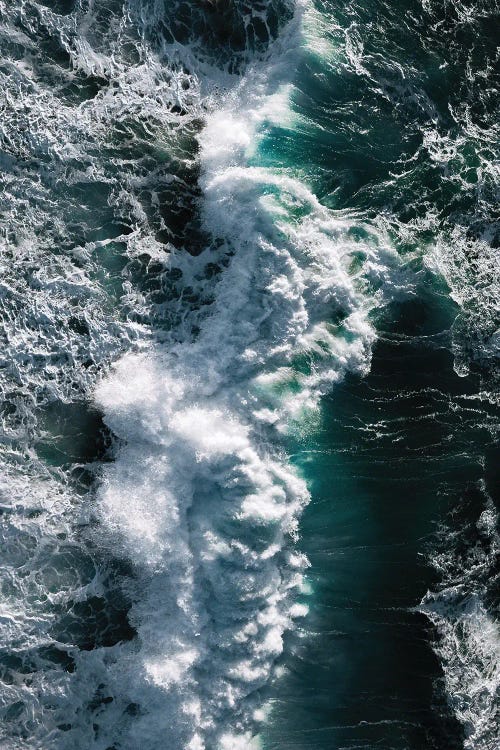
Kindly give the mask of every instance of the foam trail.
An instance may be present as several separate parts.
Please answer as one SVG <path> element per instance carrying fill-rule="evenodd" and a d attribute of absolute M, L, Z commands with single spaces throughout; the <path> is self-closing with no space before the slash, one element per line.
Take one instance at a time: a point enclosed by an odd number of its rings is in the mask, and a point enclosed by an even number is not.
<path fill-rule="evenodd" d="M 302 182 L 258 165 L 256 150 L 259 134 L 270 121 L 288 117 L 289 74 L 301 53 L 303 4 L 299 2 L 295 16 L 271 50 L 265 62 L 250 67 L 237 85 L 216 106 L 200 136 L 204 229 L 218 242 L 218 256 L 227 263 L 215 282 L 214 301 L 207 314 L 187 313 L 200 330 L 194 339 L 151 348 L 147 354 L 125 356 L 98 388 L 97 398 L 109 427 L 123 442 L 114 464 L 105 471 L 98 502 L 101 521 L 135 563 L 141 592 L 129 616 L 138 633 L 137 648 L 111 670 L 122 699 L 145 709 L 121 735 L 123 747 L 161 747 L 167 736 L 171 746 L 194 749 L 243 746 L 250 739 L 261 702 L 258 691 L 268 684 L 283 648 L 283 635 L 306 610 L 295 602 L 306 561 L 294 548 L 298 517 L 308 498 L 307 488 L 286 460 L 278 435 L 304 424 L 321 395 L 348 371 L 365 372 L 375 334 L 367 316 L 383 294 L 367 294 L 368 285 L 386 284 L 395 254 L 375 236 L 360 242 L 347 218 L 331 216 Z M 352 262 L 362 256 L 361 269 Z"/>

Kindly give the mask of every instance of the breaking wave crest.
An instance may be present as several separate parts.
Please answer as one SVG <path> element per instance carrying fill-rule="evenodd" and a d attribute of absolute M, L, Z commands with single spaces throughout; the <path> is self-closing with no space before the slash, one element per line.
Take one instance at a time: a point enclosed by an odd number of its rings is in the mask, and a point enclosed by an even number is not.
<path fill-rule="evenodd" d="M 7 380 L 17 379 L 17 401 L 10 413 L 11 426 L 35 412 L 30 434 L 12 427 L 7 482 L 8 536 L 25 542 L 20 560 L 11 560 L 13 581 L 23 570 L 36 594 L 11 590 L 11 600 L 30 602 L 23 617 L 13 609 L 5 643 L 23 667 L 11 666 L 6 741 L 10 747 L 160 747 L 164 744 L 195 749 L 246 744 L 262 711 L 263 695 L 283 646 L 283 635 L 307 609 L 296 601 L 307 560 L 295 549 L 298 515 L 309 497 L 305 484 L 286 459 L 286 433 L 306 429 L 321 396 L 348 371 L 365 372 L 375 332 L 368 316 L 389 291 L 398 263 L 385 238 L 347 215 L 332 215 L 294 175 L 259 165 L 259 137 L 271 123 L 293 117 L 288 104 L 293 68 L 304 47 L 302 3 L 282 14 L 280 35 L 273 2 L 251 10 L 228 3 L 221 24 L 235 24 L 233 70 L 216 53 L 218 24 L 182 23 L 183 13 L 207 14 L 179 2 L 166 21 L 157 3 L 112 9 L 77 3 L 50 10 L 32 2 L 12 11 L 2 7 L 4 30 L 25 49 L 46 35 L 60 46 L 55 59 L 38 71 L 36 57 L 10 58 L 8 82 L 22 106 L 12 106 L 4 120 L 7 172 L 8 241 L 16 246 L 7 315 L 18 295 L 23 335 L 10 338 Z M 73 421 L 99 431 L 115 460 L 104 467 L 95 503 L 89 505 L 85 460 L 58 467 L 57 446 L 75 438 Z M 31 505 L 15 498 L 16 463 L 31 450 Z M 103 365 L 131 346 L 96 389 L 104 420 L 85 405 Z M 26 170 L 31 162 L 39 175 L 26 197 Z M 58 217 L 52 210 L 53 192 L 60 192 Z M 186 223 L 199 245 L 189 246 Z M 44 553 L 32 553 L 42 537 Z M 56 242 L 68 252 L 53 253 Z"/>
<path fill-rule="evenodd" d="M 361 228 L 345 217 L 332 217 L 300 181 L 257 165 L 256 140 L 264 123 L 287 112 L 284 69 L 298 52 L 300 26 L 295 19 L 263 65 L 252 67 L 211 113 L 200 136 L 202 226 L 218 247 L 211 254 L 222 267 L 213 284 L 214 302 L 202 313 L 186 312 L 196 335 L 122 359 L 97 391 L 107 424 L 123 442 L 113 465 L 105 471 L 98 506 L 103 525 L 113 530 L 136 565 L 143 593 L 130 612 L 140 645 L 131 666 L 134 676 L 128 701 L 159 708 L 153 724 L 148 716 L 134 723 L 132 745 L 144 736 L 156 747 L 167 728 L 181 747 L 235 746 L 259 715 L 259 690 L 268 684 L 283 646 L 283 634 L 306 609 L 296 601 L 306 561 L 294 547 L 298 516 L 308 497 L 307 488 L 285 459 L 285 434 L 289 429 L 305 429 L 321 395 L 348 370 L 362 372 L 367 369 L 374 332 L 367 315 L 378 300 L 362 288 L 372 282 L 381 288 L 395 262 L 394 254 L 375 237 L 360 238 Z M 192 261 L 194 270 L 207 261 L 203 254 Z"/>

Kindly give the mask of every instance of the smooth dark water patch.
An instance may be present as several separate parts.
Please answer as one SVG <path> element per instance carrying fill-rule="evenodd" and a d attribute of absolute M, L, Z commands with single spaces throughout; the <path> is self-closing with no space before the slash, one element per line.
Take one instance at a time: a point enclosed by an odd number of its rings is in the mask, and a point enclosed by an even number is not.
<path fill-rule="evenodd" d="M 463 730 L 453 716 L 444 694 L 442 669 L 432 649 L 437 635 L 426 618 L 415 610 L 425 593 L 439 584 L 439 576 L 429 563 L 429 550 L 437 545 L 437 530 L 464 497 L 476 504 L 476 516 L 481 512 L 485 497 L 477 488 L 485 475 L 484 458 L 493 467 L 494 445 L 488 423 L 497 417 L 494 409 L 477 410 L 468 399 L 478 392 L 478 378 L 459 378 L 455 373 L 449 347 L 449 329 L 455 310 L 431 289 L 423 286 L 417 300 L 392 306 L 380 324 L 380 338 L 374 350 L 371 373 L 362 380 L 347 379 L 323 404 L 323 430 L 296 454 L 295 460 L 310 483 L 313 499 L 301 522 L 302 544 L 311 562 L 309 577 L 313 591 L 309 600 L 310 612 L 301 638 L 292 638 L 291 655 L 285 662 L 287 671 L 272 713 L 272 726 L 265 734 L 264 748 L 397 748 L 403 750 L 463 748 Z"/>

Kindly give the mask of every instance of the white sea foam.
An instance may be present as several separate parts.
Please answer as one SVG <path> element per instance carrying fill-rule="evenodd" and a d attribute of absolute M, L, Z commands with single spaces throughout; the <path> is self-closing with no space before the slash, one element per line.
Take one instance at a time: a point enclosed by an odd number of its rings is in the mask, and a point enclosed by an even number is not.
<path fill-rule="evenodd" d="M 194 78 L 174 62 L 169 69 L 130 28 L 129 5 L 116 9 L 115 25 L 97 18 L 102 6 L 75 3 L 74 12 L 63 17 L 38 2 L 0 4 L 0 32 L 2 40 L 0 155 L 2 175 L 0 258 L 0 304 L 2 351 L 0 356 L 1 436 L 0 534 L 2 542 L 2 625 L 0 637 L 1 713 L 0 745 L 5 748 L 110 747 L 134 709 L 120 699 L 120 684 L 126 673 L 119 670 L 112 692 L 117 696 L 96 734 L 91 717 L 103 712 L 99 695 L 107 701 L 108 662 L 127 663 L 127 646 L 103 646 L 98 637 L 92 652 L 92 627 L 102 634 L 108 632 L 116 605 L 109 584 L 110 555 L 103 561 L 84 530 L 89 522 L 88 498 L 78 477 L 86 471 L 74 454 L 81 414 L 86 416 L 97 373 L 126 348 L 146 346 L 152 330 L 142 322 L 151 316 L 151 301 L 128 270 L 127 264 L 145 256 L 166 269 L 169 244 L 160 245 L 154 233 L 162 224 L 159 201 L 153 194 L 184 183 L 172 174 L 144 175 L 136 127 L 151 135 L 162 130 L 157 147 L 178 163 L 188 163 L 191 153 L 175 139 L 175 128 L 194 119 L 199 98 Z M 78 71 L 108 76 L 90 96 L 82 89 Z M 45 57 L 39 45 L 46 43 L 64 60 L 61 64 Z M 124 610 L 115 623 L 120 634 L 114 640 L 127 636 Z M 125 138 L 129 149 L 125 159 L 115 157 Z M 95 603 L 105 608 L 103 623 L 96 622 Z M 78 405 L 53 417 L 51 407 Z M 69 435 L 58 434 L 65 419 L 70 425 Z M 141 193 L 150 188 L 151 200 L 140 202 Z"/>
<path fill-rule="evenodd" d="M 500 317 L 500 300 L 499 278 L 500 264 L 497 250 L 491 243 L 492 237 L 468 238 L 465 231 L 460 227 L 456 227 L 451 233 L 442 232 L 438 234 L 438 240 L 426 258 L 428 265 L 445 279 L 450 289 L 450 296 L 459 306 L 460 312 L 453 329 L 453 342 L 455 357 L 455 368 L 458 374 L 465 376 L 469 373 L 471 365 L 478 364 L 495 375 L 500 341 L 499 321 Z M 498 400 L 498 393 L 495 385 L 490 391 L 491 400 Z"/>
<path fill-rule="evenodd" d="M 41 85 L 31 62 L 17 67 L 18 106 L 12 95 L 4 125 L 16 155 L 49 159 L 54 178 L 37 187 L 29 203 L 29 229 L 23 229 L 24 183 L 14 168 L 9 177 L 11 226 L 24 240 L 18 243 L 38 281 L 28 292 L 21 338 L 11 347 L 24 393 L 33 388 L 40 403 L 71 400 L 73 382 L 88 397 L 97 371 L 127 345 L 132 348 L 100 382 L 95 395 L 108 426 L 118 438 L 115 461 L 104 467 L 93 513 L 100 523 L 85 536 L 134 566 L 124 585 L 132 605 L 127 616 L 137 635 L 129 641 L 78 649 L 65 634 L 54 635 L 58 617 L 43 600 L 80 602 L 103 594 L 105 571 L 94 569 L 81 578 L 71 579 L 77 566 L 43 560 L 44 580 L 35 579 L 36 556 L 27 555 L 26 570 L 37 599 L 27 613 L 14 612 L 11 621 L 33 623 L 33 640 L 23 641 L 19 627 L 5 641 L 12 651 L 54 644 L 74 661 L 74 671 L 39 667 L 14 681 L 4 698 L 21 729 L 5 739 L 8 748 L 124 748 L 207 750 L 255 747 L 255 724 L 266 715 L 261 705 L 283 647 L 284 635 L 308 609 L 298 599 L 307 562 L 296 548 L 298 518 L 308 498 L 307 488 L 286 458 L 286 434 L 306 428 L 321 396 L 348 372 L 366 373 L 375 336 L 370 313 L 406 286 L 387 238 L 351 216 L 329 212 L 294 174 L 259 164 L 259 147 L 271 123 L 293 125 L 293 73 L 306 45 L 303 32 L 306 2 L 298 2 L 295 15 L 261 60 L 247 65 L 243 75 L 219 74 L 186 45 L 163 45 L 161 54 L 151 54 L 145 38 L 130 32 L 127 13 L 111 28 L 95 22 L 100 7 L 64 18 L 39 5 L 38 12 L 71 59 L 68 81 L 80 71 L 112 81 L 75 108 Z M 199 141 L 202 228 L 211 246 L 195 258 L 159 243 L 154 231 L 163 227 L 157 190 L 182 180 L 168 174 L 153 181 L 138 157 L 118 159 L 113 138 L 124 148 L 137 137 L 157 140 L 170 159 L 195 159 L 177 132 L 202 114 L 207 117 Z M 45 483 L 41 463 L 34 460 L 31 481 L 42 494 L 43 520 L 35 513 L 28 524 L 34 538 L 52 553 L 65 543 L 85 557 L 83 540 L 67 520 L 88 521 L 89 511 L 59 471 Z M 151 300 L 130 277 L 103 273 L 95 257 L 114 246 L 119 243 L 125 263 L 143 256 L 182 273 L 184 287 L 190 286 L 197 303 L 173 295 L 162 304 L 169 330 L 152 331 L 145 321 L 154 319 Z M 87 230 L 92 210 L 103 224 L 113 218 L 127 219 L 130 232 L 109 231 L 71 247 L 71 258 L 60 256 L 47 267 L 50 243 L 69 239 L 68 223 L 79 220 Z M 105 206 L 79 208 L 65 193 L 87 184 L 103 190 Z M 90 330 L 85 338 L 71 333 L 68 295 Z M 52 192 L 62 182 L 61 212 L 54 230 Z M 159 21 L 162 3 L 148 3 L 148 31 Z M 57 489 L 65 495 L 64 515 L 48 502 Z M 23 348 L 33 352 L 37 340 L 43 360 L 21 357 Z M 208 262 L 219 267 L 213 279 L 202 276 Z M 130 46 L 138 57 L 136 64 L 126 63 Z M 28 30 L 37 27 L 32 16 L 25 17 Z M 130 4 L 130 14 L 140 16 L 140 7 Z M 72 352 L 70 369 L 61 352 Z M 24 448 L 14 448 L 17 462 Z"/>
<path fill-rule="evenodd" d="M 463 562 L 456 561 L 455 541 L 441 552 L 436 554 L 434 562 L 444 579 L 441 589 L 436 592 L 428 592 L 422 601 L 420 608 L 436 627 L 438 635 L 436 650 L 442 662 L 447 697 L 458 719 L 463 725 L 466 739 L 464 745 L 467 750 L 495 750 L 498 745 L 498 737 L 500 694 L 500 625 L 486 604 L 486 588 L 481 579 L 489 579 L 489 571 L 494 569 L 499 549 L 498 514 L 489 498 L 476 524 L 482 543 L 471 549 L 463 572 Z M 462 571 L 461 579 L 457 580 L 450 572 L 457 569 Z"/>
<path fill-rule="evenodd" d="M 348 371 L 366 372 L 374 333 L 368 314 L 395 286 L 395 255 L 379 236 L 358 240 L 349 217 L 334 216 L 321 206 L 308 188 L 293 177 L 255 164 L 256 145 L 267 124 L 282 115 L 285 89 L 301 48 L 301 4 L 295 17 L 263 64 L 256 63 L 215 106 L 199 138 L 204 230 L 219 242 L 230 261 L 215 282 L 214 301 L 207 314 L 191 313 L 200 329 L 196 338 L 154 348 L 141 355 L 126 355 L 100 385 L 96 395 L 110 429 L 124 442 L 113 465 L 106 469 L 98 500 L 100 518 L 126 556 L 134 561 L 142 592 L 129 614 L 138 634 L 136 649 L 112 668 L 120 678 L 120 694 L 144 707 L 144 715 L 121 733 L 122 746 L 133 749 L 139 741 L 158 748 L 166 737 L 178 748 L 247 747 L 260 702 L 258 691 L 268 684 L 294 618 L 305 614 L 307 608 L 295 602 L 306 561 L 294 550 L 298 516 L 308 498 L 307 488 L 286 460 L 277 435 L 301 426 L 322 395 Z"/>

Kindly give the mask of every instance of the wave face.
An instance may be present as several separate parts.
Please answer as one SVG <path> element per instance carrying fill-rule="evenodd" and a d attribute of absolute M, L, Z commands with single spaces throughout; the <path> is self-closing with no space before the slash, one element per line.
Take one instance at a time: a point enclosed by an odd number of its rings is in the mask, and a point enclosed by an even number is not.
<path fill-rule="evenodd" d="M 348 66 L 392 105 L 397 95 L 412 99 L 416 74 L 401 92 L 375 54 L 363 52 L 363 10 L 349 3 L 345 18 L 336 18 L 334 4 L 286 0 L 53 0 L 0 2 L 2 107 L 0 145 L 2 227 L 0 236 L 2 343 L 0 386 L 2 390 L 2 626 L 0 652 L 2 748 L 78 750 L 233 750 L 254 747 L 279 683 L 288 635 L 307 614 L 307 560 L 298 541 L 299 520 L 310 499 L 306 472 L 299 471 L 290 454 L 320 428 L 322 398 L 346 378 L 367 376 L 382 311 L 418 295 L 423 272 L 445 281 L 459 311 L 449 342 L 459 374 L 490 365 L 496 350 L 492 294 L 483 292 L 495 273 L 491 237 L 479 228 L 489 215 L 491 125 L 478 131 L 464 108 L 467 135 L 448 143 L 424 98 L 416 101 L 429 118 L 421 147 L 451 185 L 468 180 L 473 167 L 482 186 L 469 189 L 480 200 L 476 224 L 466 199 L 447 222 L 428 209 L 428 196 L 409 217 L 394 204 L 381 209 L 367 188 L 355 187 L 359 204 L 330 175 L 347 175 L 338 147 L 333 166 L 324 155 L 333 148 L 318 136 L 314 159 L 306 148 L 313 136 L 332 132 L 336 112 L 311 108 L 333 71 Z M 453 578 L 465 564 L 452 549 L 446 558 L 433 557 L 442 570 L 440 592 L 427 595 L 420 606 L 437 628 L 448 696 L 460 721 L 471 726 L 467 747 L 489 748 L 498 688 L 496 624 L 479 584 Z M 489 504 L 478 525 L 490 557 L 498 541 Z M 381 195 L 405 195 L 411 157 L 392 184 L 379 185 Z M 463 166 L 471 142 L 484 144 L 475 167 Z M 460 655 L 464 646 L 479 661 L 464 666 Z M 444 165 L 456 158 L 461 168 L 450 177 Z M 465 9 L 464 24 L 477 22 Z M 493 381 L 484 379 L 490 401 Z M 479 639 L 485 625 L 488 644 Z"/>
<path fill-rule="evenodd" d="M 306 513 L 303 548 L 308 551 L 317 592 L 309 621 L 312 647 L 295 643 L 284 700 L 294 708 L 276 707 L 276 729 L 269 730 L 271 748 L 283 742 L 306 748 L 319 737 L 317 746 L 407 748 L 495 748 L 498 744 L 498 647 L 498 402 L 498 187 L 497 48 L 493 28 L 499 13 L 496 2 L 430 3 L 350 2 L 343 5 L 319 1 L 313 23 L 316 57 L 302 67 L 294 100 L 302 116 L 301 141 L 282 139 L 278 161 L 293 157 L 323 204 L 338 210 L 356 210 L 373 226 L 385 229 L 403 262 L 415 272 L 412 298 L 373 314 L 379 336 L 374 344 L 371 371 L 358 386 L 350 380 L 324 402 L 323 433 L 308 443 L 312 482 L 316 483 L 317 506 Z M 314 678 L 317 689 L 314 699 L 298 701 L 299 686 Z M 320 503 L 337 504 L 336 519 L 323 531 L 329 520 Z M 331 476 L 342 472 L 341 490 L 332 487 Z M 360 712 L 360 684 L 367 704 Z M 430 653 L 417 645 L 419 632 Z M 407 645 L 407 629 L 414 633 L 411 646 Z M 343 679 L 355 687 L 338 688 Z M 440 662 L 433 661 L 431 644 Z"/>

